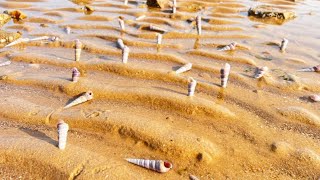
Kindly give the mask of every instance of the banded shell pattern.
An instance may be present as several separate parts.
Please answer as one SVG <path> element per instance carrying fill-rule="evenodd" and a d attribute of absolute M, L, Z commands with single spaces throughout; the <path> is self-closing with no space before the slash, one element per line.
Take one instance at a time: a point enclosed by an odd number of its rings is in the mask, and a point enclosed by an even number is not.
<path fill-rule="evenodd" d="M 227 86 L 227 84 L 229 77 L 231 67 L 230 64 L 226 63 L 224 67 L 224 69 L 223 67 L 220 71 L 221 77 L 221 87 L 226 88 Z"/>
<path fill-rule="evenodd" d="M 235 50 L 235 49 L 237 45 L 237 43 L 235 42 L 233 42 L 228 45 L 222 48 L 218 49 L 218 51 L 226 51 Z"/>
<path fill-rule="evenodd" d="M 58 148 L 62 150 L 64 150 L 66 146 L 67 140 L 67 136 L 69 128 L 68 124 L 66 123 L 62 120 L 60 120 L 57 125 L 58 133 Z"/>
<path fill-rule="evenodd" d="M 76 39 L 75 42 L 75 61 L 80 61 L 81 52 L 82 48 L 82 44 L 79 39 Z"/>
<path fill-rule="evenodd" d="M 280 51 L 282 52 L 285 52 L 288 44 L 290 42 L 285 38 L 284 38 L 281 43 L 280 47 Z"/>
<path fill-rule="evenodd" d="M 75 66 L 72 70 L 72 82 L 78 82 L 80 75 L 80 73 L 76 67 Z"/>
<path fill-rule="evenodd" d="M 121 16 L 120 15 L 118 19 L 120 28 L 121 31 L 125 31 L 125 25 L 124 18 Z"/>
<path fill-rule="evenodd" d="M 164 173 L 169 171 L 169 170 L 173 168 L 173 165 L 169 162 L 161 160 L 156 160 L 138 159 L 125 159 L 129 162 L 142 167 L 155 171 L 160 173 Z"/>

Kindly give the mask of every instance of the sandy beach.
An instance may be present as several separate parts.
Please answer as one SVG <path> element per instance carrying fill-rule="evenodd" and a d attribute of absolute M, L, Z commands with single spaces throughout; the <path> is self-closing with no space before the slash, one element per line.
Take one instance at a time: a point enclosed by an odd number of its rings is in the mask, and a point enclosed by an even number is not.
<path fill-rule="evenodd" d="M 0 179 L 189 179 L 191 175 L 204 179 L 320 179 L 320 102 L 311 99 L 313 95 L 320 96 L 320 72 L 298 72 L 302 68 L 316 69 L 320 62 L 320 17 L 320 0 L 225 0 L 177 0 L 176 12 L 172 13 L 172 2 L 162 8 L 148 7 L 145 0 L 129 0 L 126 6 L 123 0 L 1 0 L 0 12 L 19 10 L 27 16 L 19 20 L 12 19 L 0 27 L 0 80 Z M 296 17 L 288 20 L 248 16 L 248 9 L 262 5 L 295 13 Z M 125 158 L 164 160 L 172 163 L 173 168 L 165 173 L 160 173 L 128 163 Z M 58 148 L 57 122 L 62 120 L 69 125 L 66 149 L 62 150 Z M 63 108 L 68 104 L 90 90 L 93 94 L 93 99 L 69 108 Z M 226 62 L 231 66 L 226 88 L 221 87 L 221 68 L 226 72 Z M 123 60 L 124 49 L 118 42 L 120 38 L 129 51 L 127 63 Z M 187 95 L 191 88 L 190 77 L 197 83 L 193 97 Z M 79 80 L 73 83 L 72 76 L 73 68 L 78 68 L 80 75 Z M 178 74 L 177 70 L 188 63 L 192 63 L 192 69 Z M 284 51 L 279 50 L 284 37 L 289 41 Z M 235 48 L 227 51 L 220 50 L 232 43 L 236 42 Z M 75 54 L 77 47 L 81 53 L 80 60 L 75 62 Z M 21 39 L 21 43 L 7 47 L 9 43 Z M 267 67 L 267 71 L 257 72 L 263 67 Z M 118 24 L 123 20 L 124 30 Z M 200 22 L 202 31 L 196 28 Z M 154 27 L 163 29 L 155 32 Z M 260 72 L 261 78 L 254 78 Z M 162 38 L 158 43 L 159 33 Z M 74 43 L 77 38 L 80 44 Z"/>

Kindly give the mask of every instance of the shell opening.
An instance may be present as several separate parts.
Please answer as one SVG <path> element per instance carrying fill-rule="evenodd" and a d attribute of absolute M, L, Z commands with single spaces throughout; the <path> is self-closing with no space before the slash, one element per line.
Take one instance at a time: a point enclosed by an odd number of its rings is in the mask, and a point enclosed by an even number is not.
<path fill-rule="evenodd" d="M 167 168 L 172 168 L 172 164 L 168 162 L 164 162 L 164 166 Z"/>

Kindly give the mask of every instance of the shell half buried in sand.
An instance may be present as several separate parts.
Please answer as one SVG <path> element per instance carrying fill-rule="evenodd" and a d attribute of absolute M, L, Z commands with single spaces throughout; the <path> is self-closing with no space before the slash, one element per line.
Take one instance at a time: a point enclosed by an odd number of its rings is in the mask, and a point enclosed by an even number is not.
<path fill-rule="evenodd" d="M 310 98 L 312 101 L 316 102 L 320 102 L 320 95 L 311 95 Z"/>
<path fill-rule="evenodd" d="M 192 69 L 192 63 L 188 63 L 186 64 L 175 71 L 176 74 L 180 74 L 190 70 Z"/>
<path fill-rule="evenodd" d="M 221 87 L 226 88 L 227 86 L 227 84 L 229 77 L 231 67 L 230 64 L 226 63 L 224 67 L 224 69 L 223 67 L 220 71 L 221 75 Z"/>
<path fill-rule="evenodd" d="M 80 61 L 81 52 L 82 48 L 82 44 L 79 39 L 76 39 L 75 42 L 75 61 Z"/>
<path fill-rule="evenodd" d="M 195 91 L 197 83 L 197 81 L 191 77 L 189 77 L 188 80 L 188 96 L 194 96 Z"/>
<path fill-rule="evenodd" d="M 164 173 L 169 171 L 169 170 L 173 168 L 173 167 L 172 163 L 166 161 L 160 160 L 156 160 L 138 159 L 125 159 L 129 162 L 142 167 L 155 171 L 160 173 Z"/>
<path fill-rule="evenodd" d="M 318 65 L 313 67 L 305 68 L 298 70 L 298 72 L 320 72 L 320 64 Z"/>
<path fill-rule="evenodd" d="M 75 66 L 72 70 L 72 82 L 78 82 L 80 75 L 80 73 L 76 67 Z"/>
<path fill-rule="evenodd" d="M 87 92 L 76 99 L 64 107 L 64 109 L 69 108 L 76 105 L 80 104 L 93 99 L 93 92 L 91 91 L 89 91 Z"/>
<path fill-rule="evenodd" d="M 235 50 L 235 49 L 237 45 L 237 43 L 235 42 L 233 42 L 228 45 L 222 48 L 218 49 L 218 51 L 228 51 Z"/>
<path fill-rule="evenodd" d="M 261 68 L 257 68 L 254 78 L 256 79 L 260 79 L 262 77 L 267 73 L 268 69 L 269 68 L 265 66 Z"/>
<path fill-rule="evenodd" d="M 58 148 L 62 150 L 64 150 L 66 146 L 67 140 L 67 136 L 69 128 L 68 124 L 66 123 L 62 120 L 60 120 L 57 125 L 58 133 Z"/>

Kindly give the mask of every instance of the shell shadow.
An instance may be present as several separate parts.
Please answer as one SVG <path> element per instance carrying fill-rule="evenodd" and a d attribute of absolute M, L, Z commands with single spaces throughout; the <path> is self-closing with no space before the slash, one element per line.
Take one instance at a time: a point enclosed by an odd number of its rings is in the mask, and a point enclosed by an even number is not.
<path fill-rule="evenodd" d="M 59 145 L 58 144 L 58 141 L 56 141 L 51 138 L 44 133 L 37 130 L 33 130 L 28 128 L 22 127 L 21 127 L 18 129 L 26 133 L 31 136 L 36 138 L 40 140 L 46 141 L 46 142 L 55 146 Z"/>

